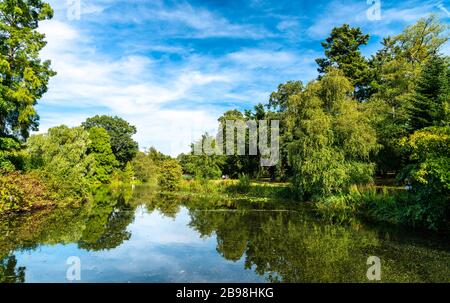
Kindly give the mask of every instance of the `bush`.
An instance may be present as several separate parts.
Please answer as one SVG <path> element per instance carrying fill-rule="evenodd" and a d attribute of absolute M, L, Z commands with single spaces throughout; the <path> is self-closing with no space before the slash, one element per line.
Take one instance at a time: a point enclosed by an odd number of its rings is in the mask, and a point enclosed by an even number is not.
<path fill-rule="evenodd" d="M 326 197 L 315 203 L 315 207 L 318 213 L 324 218 L 335 223 L 348 223 L 354 220 L 357 216 L 376 222 L 384 222 L 394 224 L 399 224 L 416 228 L 423 228 L 433 230 L 448 230 L 448 202 L 444 199 L 437 200 L 430 196 L 426 198 L 419 196 L 412 192 L 403 191 L 389 192 L 385 187 L 381 191 L 372 186 L 368 187 L 360 187 L 352 186 L 348 192 L 344 194 Z"/>
<path fill-rule="evenodd" d="M 163 160 L 160 164 L 160 175 L 159 173 L 158 183 L 161 189 L 167 191 L 173 191 L 178 190 L 181 183 L 182 177 L 182 169 L 178 161 L 171 159 Z"/>
<path fill-rule="evenodd" d="M 240 174 L 238 178 L 238 182 L 236 186 L 238 192 L 243 193 L 245 193 L 249 192 L 251 185 L 251 181 L 249 176 L 245 174 Z"/>
<path fill-rule="evenodd" d="M 53 198 L 47 188 L 43 183 L 36 175 L 32 174 L 6 173 L 0 173 L 0 213 L 4 213 L 30 210 L 34 208 L 37 208 L 52 204 Z"/>

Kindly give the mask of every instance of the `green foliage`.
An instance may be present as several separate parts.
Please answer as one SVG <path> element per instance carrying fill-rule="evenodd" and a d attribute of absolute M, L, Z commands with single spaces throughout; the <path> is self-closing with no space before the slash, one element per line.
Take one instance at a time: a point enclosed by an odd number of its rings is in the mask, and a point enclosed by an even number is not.
<path fill-rule="evenodd" d="M 25 281 L 25 272 L 26 268 L 24 267 L 17 267 L 17 261 L 15 256 L 13 255 L 14 256 L 9 256 L 0 260 L 0 283 L 24 283 Z"/>
<path fill-rule="evenodd" d="M 412 192 L 402 190 L 390 191 L 386 189 L 381 190 L 372 186 L 359 188 L 353 185 L 346 193 L 322 198 L 314 204 L 318 214 L 322 217 L 333 223 L 353 223 L 359 217 L 375 222 L 383 222 L 391 224 L 403 225 L 415 228 L 423 228 L 433 230 L 447 230 L 449 226 L 448 216 L 448 212 L 445 208 L 448 201 L 440 203 L 432 197 L 422 197 Z"/>
<path fill-rule="evenodd" d="M 89 133 L 81 127 L 70 128 L 66 126 L 60 126 L 49 129 L 47 134 L 34 135 L 27 141 L 27 149 L 30 155 L 30 163 L 31 169 L 37 171 L 52 191 L 56 192 L 61 199 L 67 198 L 73 200 L 85 199 L 88 195 L 91 184 L 90 179 L 94 176 L 95 172 L 96 162 L 95 155 L 88 153 L 90 145 Z"/>
<path fill-rule="evenodd" d="M 133 140 L 132 137 L 136 132 L 136 127 L 131 125 L 123 119 L 118 117 L 102 116 L 96 116 L 88 119 L 82 123 L 83 127 L 88 130 L 93 127 L 102 127 L 107 131 L 110 137 L 111 147 L 116 158 L 120 163 L 122 170 L 130 160 L 131 161 L 138 152 L 138 143 Z"/>
<path fill-rule="evenodd" d="M 446 59 L 435 56 L 430 59 L 423 68 L 414 93 L 409 111 L 409 130 L 413 131 L 433 125 L 438 125 L 449 124 L 450 122 L 445 112 L 449 108 L 450 100 L 450 67 Z"/>
<path fill-rule="evenodd" d="M 411 102 L 415 93 L 416 85 L 422 69 L 427 63 L 439 53 L 440 48 L 448 39 L 446 32 L 447 26 L 440 23 L 436 16 L 420 19 L 416 24 L 406 28 L 401 34 L 384 39 L 382 48 L 372 59 L 373 73 L 377 77 L 371 84 L 376 92 L 371 98 L 366 106 L 373 125 L 377 131 L 378 140 L 382 147 L 379 155 L 376 159 L 379 171 L 399 171 L 403 160 L 401 147 L 399 145 L 401 138 L 407 135 L 410 116 Z"/>
<path fill-rule="evenodd" d="M 129 162 L 128 162 L 125 167 L 122 174 L 123 176 L 122 181 L 126 183 L 130 183 L 133 181 L 135 173 L 134 172 L 132 164 Z"/>
<path fill-rule="evenodd" d="M 167 160 L 171 158 L 170 156 L 165 155 L 157 150 L 153 147 L 151 147 L 146 153 L 149 157 L 150 159 L 156 163 L 163 162 L 161 161 Z"/>
<path fill-rule="evenodd" d="M 27 139 L 30 130 L 37 130 L 39 117 L 36 112 L 35 105 L 47 90 L 49 78 L 56 74 L 50 68 L 50 61 L 42 61 L 39 57 L 39 53 L 46 44 L 44 40 L 45 36 L 37 30 L 39 22 L 53 17 L 53 11 L 48 4 L 40 0 L 6 0 L 0 2 L 0 34 L 1 38 L 0 51 L 0 137 L 12 136 L 18 139 Z"/>
<path fill-rule="evenodd" d="M 280 138 L 279 143 L 280 148 L 279 155 L 280 157 L 275 170 L 272 168 L 270 169 L 271 175 L 271 179 L 288 180 L 292 175 L 292 165 L 289 163 L 288 146 L 292 139 L 291 134 L 287 130 L 287 116 L 286 112 L 288 108 L 290 98 L 301 93 L 304 89 L 303 83 L 299 81 L 290 81 L 279 85 L 277 91 L 271 93 L 268 105 L 268 107 L 274 109 L 276 112 L 268 112 L 265 116 L 266 119 L 271 120 L 280 120 L 279 131 Z"/>
<path fill-rule="evenodd" d="M 249 191 L 251 186 L 251 180 L 249 176 L 244 174 L 241 174 L 238 179 L 238 182 L 236 186 L 237 190 L 241 193 L 245 193 Z"/>
<path fill-rule="evenodd" d="M 18 153 L 20 149 L 21 145 L 16 139 L 7 137 L 0 137 L 0 170 L 2 170 L 11 172 L 17 169 L 21 169 L 20 157 Z"/>
<path fill-rule="evenodd" d="M 112 151 L 110 142 L 110 138 L 108 134 L 105 129 L 98 127 L 93 127 L 89 129 L 89 137 L 90 141 L 87 153 L 93 156 L 95 162 L 92 175 L 91 177 L 94 184 L 95 183 L 106 184 L 110 182 L 113 173 L 115 169 L 118 165 L 117 161 Z"/>
<path fill-rule="evenodd" d="M 302 92 L 304 87 L 302 82 L 298 81 L 288 81 L 285 83 L 279 85 L 277 91 L 271 93 L 268 105 L 268 107 L 272 108 L 280 112 L 284 112 L 287 108 L 289 99 L 291 96 L 296 95 Z"/>
<path fill-rule="evenodd" d="M 52 196 L 45 185 L 36 175 L 32 174 L 6 173 L 0 173 L 0 213 L 4 213 L 20 211 L 27 211 L 52 204 Z"/>
<path fill-rule="evenodd" d="M 182 178 L 182 169 L 178 161 L 173 159 L 165 160 L 160 164 L 160 173 L 158 179 L 158 183 L 161 189 L 165 191 L 174 191 L 178 189 L 180 185 Z"/>
<path fill-rule="evenodd" d="M 450 147 L 450 125 L 443 127 L 431 127 L 422 129 L 417 131 L 408 138 L 403 140 L 403 145 L 406 151 L 409 155 L 410 165 L 406 166 L 399 178 L 408 180 L 412 185 L 412 190 L 423 214 L 428 224 L 436 228 L 446 221 L 450 223 L 450 159 L 449 155 Z"/>
<path fill-rule="evenodd" d="M 201 146 L 206 146 L 206 144 L 211 144 L 211 148 L 215 150 L 216 148 L 216 140 L 208 134 L 204 134 L 201 139 L 194 143 L 193 143 L 191 147 L 192 149 L 190 154 L 183 154 L 179 155 L 178 159 L 181 166 L 183 170 L 183 173 L 194 177 L 200 180 L 204 180 L 219 179 L 222 175 L 222 168 L 225 164 L 226 157 L 224 156 L 212 154 L 213 155 L 208 155 L 204 150 L 201 155 L 194 154 L 194 146 L 198 145 Z"/>
<path fill-rule="evenodd" d="M 290 97 L 288 111 L 288 131 L 293 139 L 289 146 L 289 153 L 294 172 L 293 183 L 294 187 L 301 199 L 308 199 L 312 196 L 327 196 L 339 192 L 354 183 L 362 183 L 370 181 L 373 173 L 373 165 L 369 159 L 371 153 L 375 152 L 377 148 L 375 131 L 369 125 L 367 117 L 356 102 L 347 96 L 353 87 L 339 70 L 330 71 L 319 81 L 310 83 L 303 93 Z"/>
<path fill-rule="evenodd" d="M 364 35 L 360 29 L 361 28 L 351 28 L 347 23 L 342 26 L 333 28 L 331 34 L 322 45 L 325 50 L 325 54 L 326 58 L 317 59 L 316 61 L 319 66 L 318 71 L 322 74 L 327 73 L 330 68 L 337 68 L 342 71 L 344 75 L 351 83 L 354 88 L 356 98 L 359 100 L 364 100 L 368 98 L 369 94 L 367 87 L 369 83 L 370 75 L 369 63 L 362 55 L 359 49 L 361 45 L 366 45 L 369 39 L 369 35 Z"/>
<path fill-rule="evenodd" d="M 158 172 L 158 168 L 156 164 L 152 159 L 150 155 L 143 152 L 138 152 L 136 156 L 131 163 L 136 179 L 141 182 L 146 183 L 155 183 L 157 179 Z"/>

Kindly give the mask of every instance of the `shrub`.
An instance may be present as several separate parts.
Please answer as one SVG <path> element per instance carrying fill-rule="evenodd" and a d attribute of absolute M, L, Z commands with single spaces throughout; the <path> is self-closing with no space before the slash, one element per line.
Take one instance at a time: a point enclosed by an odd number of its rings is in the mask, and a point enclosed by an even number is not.
<path fill-rule="evenodd" d="M 52 204 L 53 198 L 45 185 L 36 175 L 32 174 L 8 173 L 2 172 L 4 173 L 0 173 L 0 213 L 14 212 L 19 211 L 25 211 L 41 207 Z"/>
<path fill-rule="evenodd" d="M 159 185 L 162 190 L 171 191 L 177 190 L 179 188 L 182 178 L 182 169 L 180 165 L 177 160 L 171 159 L 161 161 L 160 166 L 160 172 L 158 180 Z"/>
<path fill-rule="evenodd" d="M 245 193 L 249 192 L 251 185 L 251 181 L 249 176 L 245 174 L 240 174 L 238 178 L 238 182 L 236 186 L 238 192 L 243 193 Z"/>

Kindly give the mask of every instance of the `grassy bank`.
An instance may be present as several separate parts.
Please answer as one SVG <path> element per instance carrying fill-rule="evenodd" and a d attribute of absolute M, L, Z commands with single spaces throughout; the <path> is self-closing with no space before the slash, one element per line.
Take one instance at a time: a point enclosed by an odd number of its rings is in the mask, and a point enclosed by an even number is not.
<path fill-rule="evenodd" d="M 424 198 L 398 187 L 390 185 L 378 186 L 373 185 L 361 186 L 351 186 L 348 191 L 332 196 L 315 198 L 309 203 L 317 214 L 329 222 L 339 224 L 346 224 L 358 219 L 374 222 L 408 226 L 419 229 L 440 230 L 449 230 L 447 200 L 437 201 L 431 197 Z M 221 201 L 228 205 L 231 200 L 244 200 L 256 203 L 262 203 L 270 201 L 293 205 L 303 203 L 295 199 L 289 183 L 267 182 L 259 182 L 241 178 L 240 180 L 212 180 L 208 181 L 184 180 L 181 184 L 177 195 L 188 197 L 193 194 L 196 198 L 203 196 L 208 201 Z"/>
<path fill-rule="evenodd" d="M 382 222 L 391 224 L 409 226 L 415 228 L 422 229 L 450 231 L 448 199 L 437 199 L 432 196 L 423 197 L 407 190 L 386 187 L 364 186 L 352 186 L 347 193 L 323 198 L 314 204 L 317 211 L 321 216 L 333 222 L 344 223 L 358 217 L 374 222 Z"/>

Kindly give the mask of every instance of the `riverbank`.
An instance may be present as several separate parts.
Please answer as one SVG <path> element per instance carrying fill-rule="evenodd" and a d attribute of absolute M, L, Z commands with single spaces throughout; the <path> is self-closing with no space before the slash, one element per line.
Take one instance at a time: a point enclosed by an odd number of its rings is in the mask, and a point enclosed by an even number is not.
<path fill-rule="evenodd" d="M 237 180 L 182 180 L 177 190 L 166 192 L 155 185 L 152 190 L 153 196 L 147 199 L 153 199 L 156 193 L 161 193 L 167 196 L 172 196 L 189 201 L 194 201 L 198 207 L 223 207 L 233 207 L 236 201 L 241 201 L 246 204 L 263 208 L 265 204 L 275 201 L 278 208 L 294 209 L 300 204 L 305 205 L 318 216 L 332 224 L 349 224 L 357 220 L 362 220 L 374 223 L 384 223 L 396 226 L 404 226 L 420 230 L 428 230 L 447 233 L 450 229 L 448 221 L 448 211 L 441 211 L 447 207 L 438 203 L 433 203 L 434 207 L 425 207 L 424 202 L 412 193 L 388 183 L 380 186 L 371 185 L 361 186 L 352 186 L 349 190 L 338 195 L 314 198 L 307 202 L 297 200 L 290 184 L 286 182 L 255 181 L 244 177 Z M 67 199 L 59 201 L 36 175 L 12 173 L 0 176 L 0 214 L 25 213 L 55 207 L 78 207 L 88 200 L 95 200 L 94 196 L 84 200 Z M 109 192 L 114 188 L 119 188 L 124 185 L 116 182 L 112 185 L 107 186 Z"/>
<path fill-rule="evenodd" d="M 417 229 L 445 232 L 449 232 L 448 211 L 444 200 L 440 203 L 430 203 L 400 187 L 393 186 L 390 181 L 383 185 L 377 185 L 351 186 L 347 191 L 340 194 L 326 197 L 314 197 L 308 202 L 297 200 L 289 183 L 273 182 L 265 182 L 246 180 L 212 180 L 208 181 L 184 180 L 181 185 L 178 194 L 185 195 L 191 194 L 202 195 L 214 200 L 227 199 L 244 199 L 258 203 L 274 200 L 287 202 L 291 205 L 302 203 L 308 203 L 316 214 L 331 223 L 342 224 L 348 224 L 356 219 L 360 219 L 376 223 L 384 223 L 405 226 Z"/>

